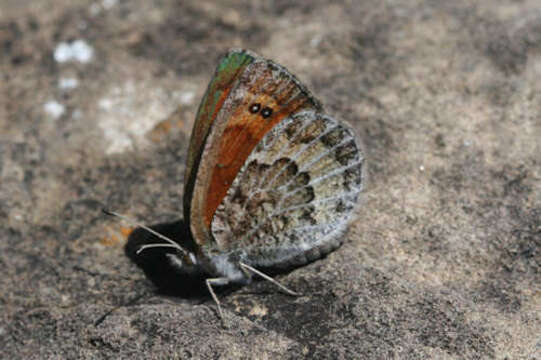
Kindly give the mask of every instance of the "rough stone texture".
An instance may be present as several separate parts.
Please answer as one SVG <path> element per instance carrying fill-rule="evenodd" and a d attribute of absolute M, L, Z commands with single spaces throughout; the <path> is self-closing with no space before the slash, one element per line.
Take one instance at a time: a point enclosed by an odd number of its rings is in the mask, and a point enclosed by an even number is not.
<path fill-rule="evenodd" d="M 0 347 L 4 358 L 279 358 L 532 359 L 541 358 L 540 292 L 541 194 L 541 7 L 538 0 L 510 1 L 272 1 L 143 1 L 1 0 L 0 5 L 0 263 Z M 330 114 L 350 122 L 365 141 L 370 181 L 358 219 L 343 246 L 326 258 L 278 277 L 281 282 L 305 295 L 291 299 L 264 281 L 220 295 L 231 327 L 223 330 L 207 294 L 167 296 L 158 293 L 146 274 L 124 254 L 125 240 L 120 223 L 99 213 L 103 203 L 152 224 L 177 220 L 180 215 L 185 152 L 195 112 L 220 54 L 230 47 L 247 47 L 288 67 L 322 100 Z M 179 278 L 179 286 L 193 286 Z"/>

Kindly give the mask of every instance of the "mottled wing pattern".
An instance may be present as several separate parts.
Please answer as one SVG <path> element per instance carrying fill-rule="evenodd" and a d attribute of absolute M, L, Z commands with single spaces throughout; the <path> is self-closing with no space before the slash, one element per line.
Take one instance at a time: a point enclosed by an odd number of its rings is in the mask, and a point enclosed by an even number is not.
<path fill-rule="evenodd" d="M 263 137 L 277 124 L 292 113 L 307 109 L 320 110 L 320 105 L 298 81 L 282 67 L 270 61 L 256 57 L 238 76 L 221 107 L 209 132 L 202 154 L 202 158 L 195 181 L 191 203 L 190 222 L 193 237 L 199 245 L 213 243 L 215 239 L 211 235 L 211 222 L 216 211 L 246 160 Z M 223 248 L 222 244 L 218 243 L 219 247 Z"/>
<path fill-rule="evenodd" d="M 266 134 L 249 156 L 217 210 L 212 221 L 212 234 L 223 250 L 247 249 L 248 259 L 254 266 L 295 266 L 320 257 L 340 244 L 348 222 L 353 214 L 363 183 L 363 157 L 353 131 L 346 125 L 316 111 L 301 111 L 286 118 Z"/>

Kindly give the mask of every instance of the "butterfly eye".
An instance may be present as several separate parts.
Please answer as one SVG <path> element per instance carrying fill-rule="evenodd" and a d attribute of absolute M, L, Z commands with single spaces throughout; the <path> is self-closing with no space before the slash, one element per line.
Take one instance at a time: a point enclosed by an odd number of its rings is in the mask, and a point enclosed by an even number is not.
<path fill-rule="evenodd" d="M 262 106 L 258 103 L 255 103 L 250 106 L 249 111 L 253 114 L 254 114 L 258 113 L 261 107 Z"/>
<path fill-rule="evenodd" d="M 263 118 L 267 118 L 271 116 L 273 111 L 271 108 L 267 107 L 265 107 L 261 112 L 261 114 Z"/>

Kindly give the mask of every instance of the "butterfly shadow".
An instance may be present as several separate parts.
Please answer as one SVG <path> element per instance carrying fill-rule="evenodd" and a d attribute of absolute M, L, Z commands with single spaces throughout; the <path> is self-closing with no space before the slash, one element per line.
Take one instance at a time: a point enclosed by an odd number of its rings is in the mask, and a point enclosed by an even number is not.
<path fill-rule="evenodd" d="M 144 229 L 137 227 L 129 236 L 124 249 L 125 255 L 143 271 L 148 279 L 155 285 L 158 295 L 205 301 L 211 298 L 204 280 L 209 276 L 202 272 L 188 273 L 181 271 L 172 264 L 167 254 L 174 254 L 176 249 L 163 247 L 149 248 L 137 253 L 141 246 L 148 244 L 165 243 L 164 241 Z M 190 236 L 190 232 L 183 219 L 172 222 L 153 224 L 148 227 L 176 242 L 183 248 L 191 252 L 195 251 Z M 235 290 L 236 286 L 227 286 L 216 289 L 220 293 L 229 293 Z"/>

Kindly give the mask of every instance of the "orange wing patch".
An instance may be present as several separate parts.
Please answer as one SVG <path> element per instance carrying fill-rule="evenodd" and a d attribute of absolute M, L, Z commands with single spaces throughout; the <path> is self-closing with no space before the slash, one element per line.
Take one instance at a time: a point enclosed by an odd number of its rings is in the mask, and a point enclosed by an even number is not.
<path fill-rule="evenodd" d="M 232 111 L 220 140 L 218 156 L 214 166 L 208 190 L 204 214 L 206 227 L 209 228 L 215 211 L 225 196 L 234 179 L 247 158 L 266 133 L 287 116 L 305 108 L 318 108 L 319 106 L 307 92 L 300 87 L 299 83 L 290 76 L 280 71 L 273 63 L 265 63 L 253 64 L 256 74 L 255 80 L 248 78 L 240 80 L 241 86 L 247 86 L 240 102 Z M 264 66 L 264 69 L 258 69 L 257 66 Z"/>

